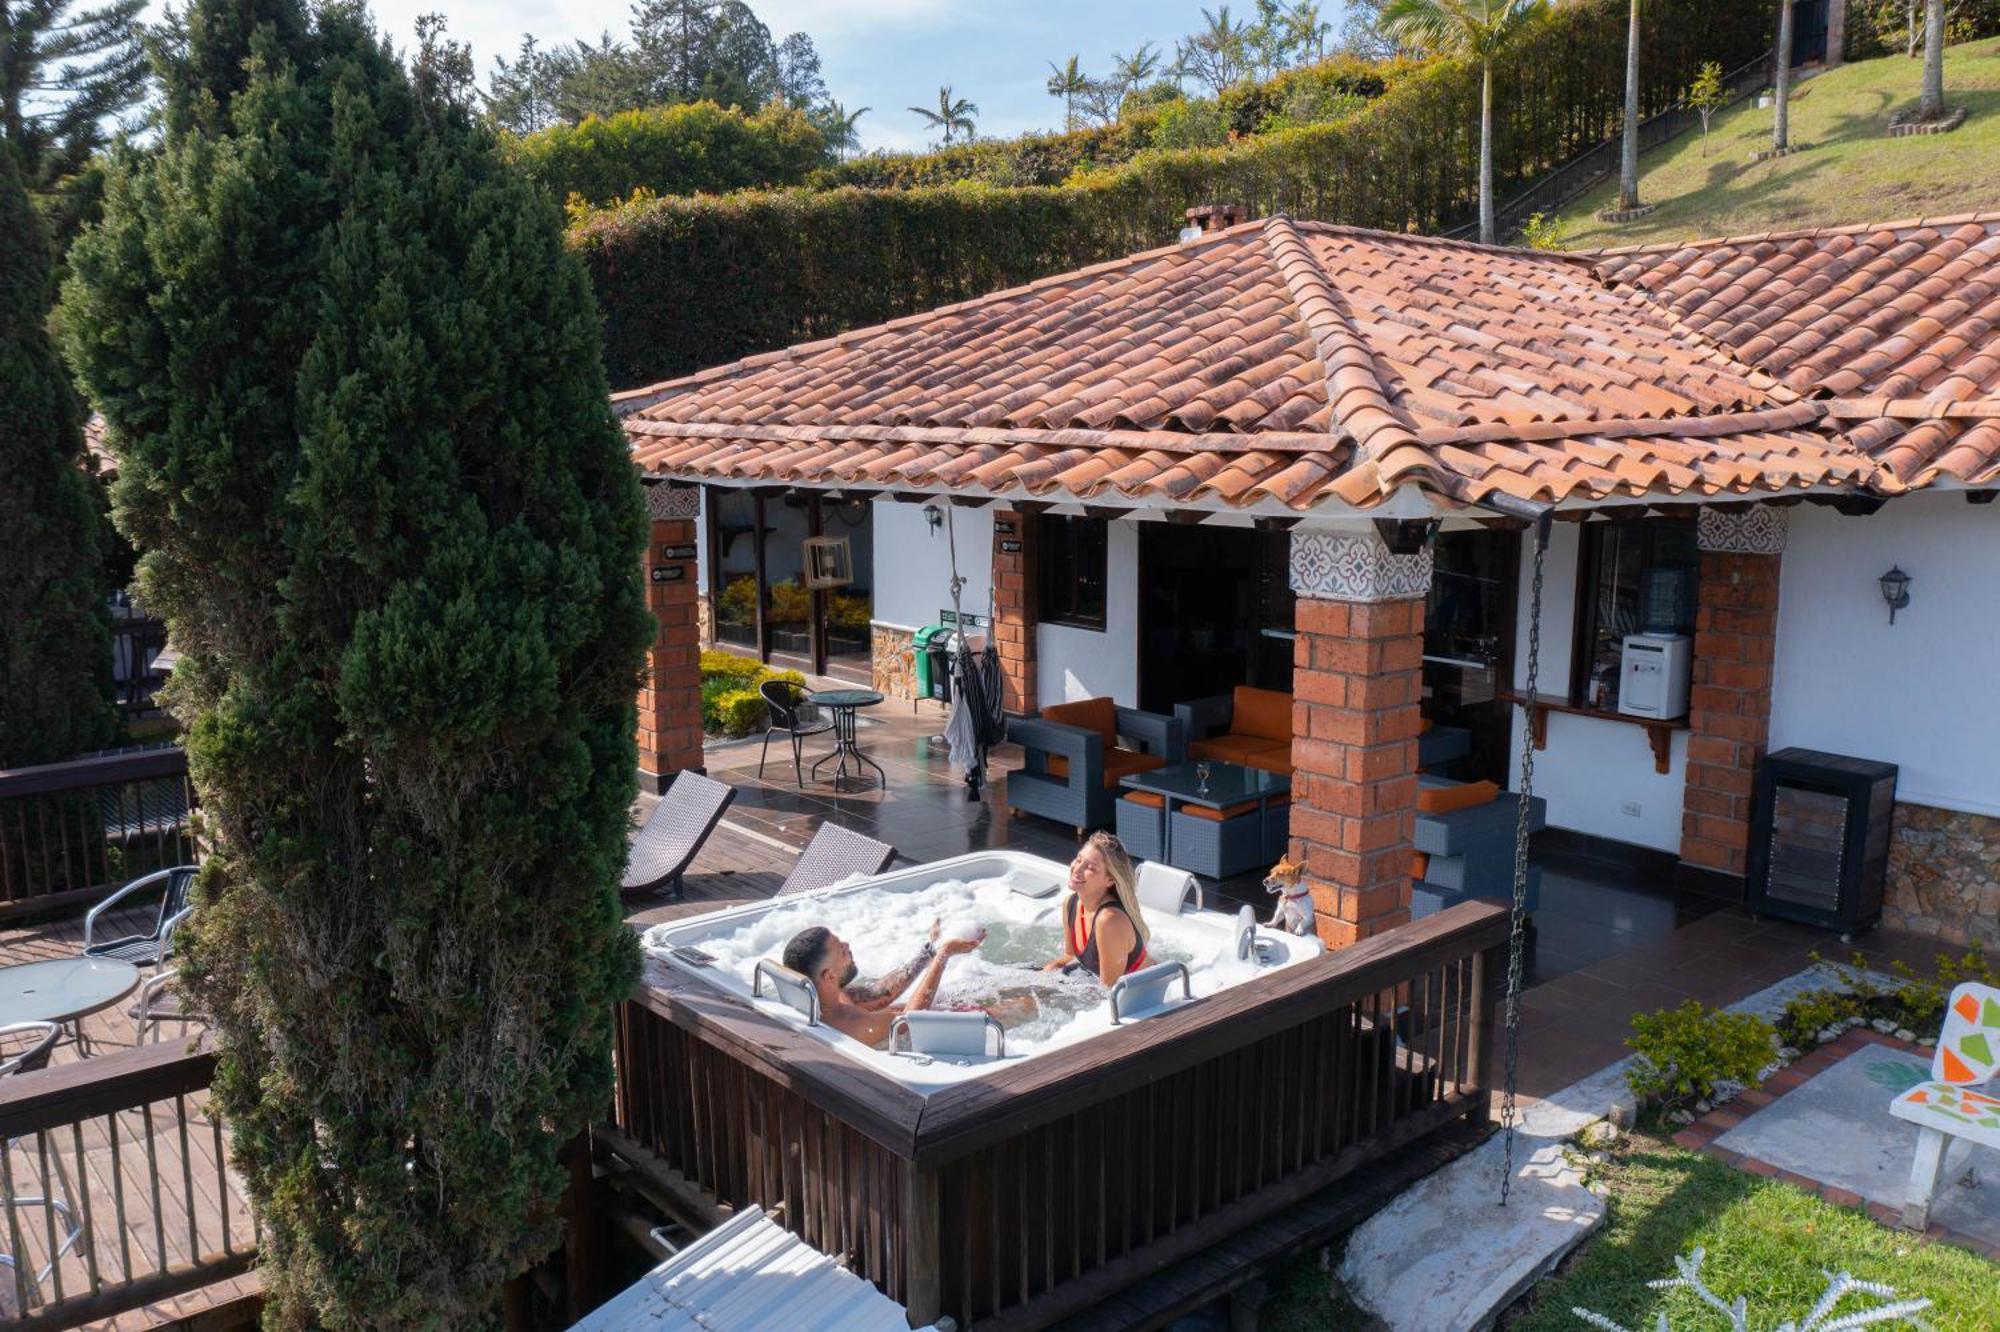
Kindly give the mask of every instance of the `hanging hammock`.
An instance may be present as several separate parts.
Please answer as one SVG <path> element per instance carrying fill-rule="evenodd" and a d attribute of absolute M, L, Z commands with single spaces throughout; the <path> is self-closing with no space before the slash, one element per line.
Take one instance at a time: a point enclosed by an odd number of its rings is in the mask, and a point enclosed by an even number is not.
<path fill-rule="evenodd" d="M 1002 686 L 997 652 L 990 632 L 985 647 L 975 654 L 965 630 L 962 600 L 964 581 L 957 569 L 952 509 L 946 506 L 950 575 L 949 587 L 954 617 L 950 663 L 952 707 L 944 734 L 952 765 L 964 770 L 968 801 L 979 801 L 989 749 L 1004 738 L 1005 727 Z"/>

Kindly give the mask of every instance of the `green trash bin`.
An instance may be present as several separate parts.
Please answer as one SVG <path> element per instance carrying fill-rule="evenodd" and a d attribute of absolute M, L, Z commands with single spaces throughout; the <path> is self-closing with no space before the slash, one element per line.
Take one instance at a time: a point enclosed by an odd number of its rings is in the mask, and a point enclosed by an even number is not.
<path fill-rule="evenodd" d="M 918 629 L 913 635 L 916 696 L 948 703 L 950 699 L 948 654 L 951 631 L 949 625 L 931 624 Z"/>

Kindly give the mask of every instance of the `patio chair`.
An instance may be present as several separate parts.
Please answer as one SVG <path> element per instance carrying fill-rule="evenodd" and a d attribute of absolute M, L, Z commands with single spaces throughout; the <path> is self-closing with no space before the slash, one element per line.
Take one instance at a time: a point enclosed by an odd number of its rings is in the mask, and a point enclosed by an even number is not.
<path fill-rule="evenodd" d="M 1006 777 L 1007 806 L 1084 830 L 1112 825 L 1121 777 L 1178 762 L 1183 754 L 1182 729 L 1177 719 L 1117 706 L 1108 697 L 1046 707 L 1038 718 L 1013 718 L 1007 722 L 1006 737 L 1023 748 L 1024 766 Z M 1119 740 L 1130 740 L 1134 748 L 1121 747 Z"/>
<path fill-rule="evenodd" d="M 171 953 L 173 931 L 192 912 L 191 889 L 199 868 L 194 866 L 178 866 L 149 873 L 121 887 L 86 913 L 83 955 L 121 960 L 140 967 L 161 965 Z M 161 903 L 148 931 L 107 939 L 99 938 L 98 919 L 130 896 L 156 884 L 161 885 Z"/>
<path fill-rule="evenodd" d="M 793 680 L 772 679 L 759 686 L 759 692 L 767 706 L 769 719 L 760 756 L 758 775 L 762 777 L 771 736 L 782 733 L 788 737 L 794 760 L 796 781 L 803 788 L 803 740 L 808 736 L 832 732 L 835 724 L 823 711 L 806 701 L 806 690 Z"/>
<path fill-rule="evenodd" d="M 690 770 L 679 773 L 633 840 L 620 890 L 627 894 L 641 894 L 668 888 L 676 900 L 681 899 L 683 874 L 712 833 L 736 795 L 735 788 Z"/>
<path fill-rule="evenodd" d="M 0 1076 L 36 1071 L 46 1067 L 62 1034 L 62 1027 L 57 1023 L 45 1021 L 26 1021 L 0 1027 Z"/>
<path fill-rule="evenodd" d="M 779 889 L 776 896 L 784 897 L 801 894 L 834 884 L 854 875 L 868 876 L 882 873 L 896 854 L 895 847 L 830 822 L 822 822 L 811 841 Z"/>
<path fill-rule="evenodd" d="M 205 1024 L 205 1019 L 187 1007 L 183 993 L 178 984 L 179 968 L 159 972 L 142 982 L 128 1011 L 134 1022 L 134 1046 L 145 1044 L 149 1029 L 157 1042 L 159 1027 L 166 1022 L 180 1023 L 184 1029 L 189 1024 Z"/>
<path fill-rule="evenodd" d="M 1991 1082 L 2000 1071 L 2000 989 L 1969 981 L 1954 988 L 1947 1002 L 1945 1022 L 1934 1052 L 1930 1079 L 1905 1091 L 1889 1105 L 1891 1116 L 1919 1125 L 1920 1132 L 1902 1216 L 1904 1228 L 1925 1231 L 1950 1138 L 1962 1138 L 1974 1145 L 2000 1149 L 2000 1096 L 1973 1091 L 1972 1086 Z"/>
<path fill-rule="evenodd" d="M 60 1236 L 48 1261 L 38 1268 L 21 1266 L 16 1254 L 0 1251 L 0 1319 L 17 1318 L 33 1306 L 42 1284 L 47 1281 L 57 1262 L 82 1242 L 85 1230 L 67 1201 L 58 1195 L 16 1195 L 6 1200 L 11 1211 L 37 1207 L 47 1208 L 56 1226 L 47 1233 Z M 0 1077 L 30 1073 L 46 1068 L 63 1031 L 55 1022 L 33 1021 L 0 1026 Z M 50 1154 L 65 1189 L 69 1186 L 59 1150 Z M 16 1136 L 7 1140 L 10 1154 L 23 1140 Z M 16 1234 L 31 1234 L 28 1221 L 23 1220 Z M 40 1154 L 28 1152 L 18 1159 L 33 1161 Z M 0 1179 L 0 1188 L 10 1182 Z"/>

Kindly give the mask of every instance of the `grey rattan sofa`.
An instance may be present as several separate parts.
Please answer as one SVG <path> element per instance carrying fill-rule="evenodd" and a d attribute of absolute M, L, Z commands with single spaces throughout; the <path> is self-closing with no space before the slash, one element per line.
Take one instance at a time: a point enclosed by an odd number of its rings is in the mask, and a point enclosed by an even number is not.
<path fill-rule="evenodd" d="M 1113 705 L 1108 698 L 1046 708 L 1042 717 L 1009 719 L 1006 739 L 1023 747 L 1025 766 L 1007 776 L 1007 806 L 1083 830 L 1107 827 L 1113 824 L 1119 777 L 1164 766 L 1184 758 L 1183 730 L 1177 719 Z M 1106 730 L 1125 745 L 1107 745 Z M 1102 718 L 1102 725 L 1072 723 Z"/>

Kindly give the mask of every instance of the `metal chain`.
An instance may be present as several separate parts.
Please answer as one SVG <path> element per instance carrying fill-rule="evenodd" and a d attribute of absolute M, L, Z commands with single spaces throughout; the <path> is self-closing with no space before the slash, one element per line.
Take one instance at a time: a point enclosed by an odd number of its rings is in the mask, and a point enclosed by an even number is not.
<path fill-rule="evenodd" d="M 1522 741 L 1504 1015 L 1504 1058 L 1501 1118 L 1504 1139 L 1500 1205 L 1506 1207 L 1513 1179 L 1513 1162 L 1517 1117 L 1516 1093 L 1518 1076 L 1520 1008 L 1528 878 L 1529 834 L 1535 749 L 1532 704 L 1538 689 L 1540 632 L 1548 526 L 1546 518 L 1536 521 L 1526 674 L 1525 678 Z"/>

